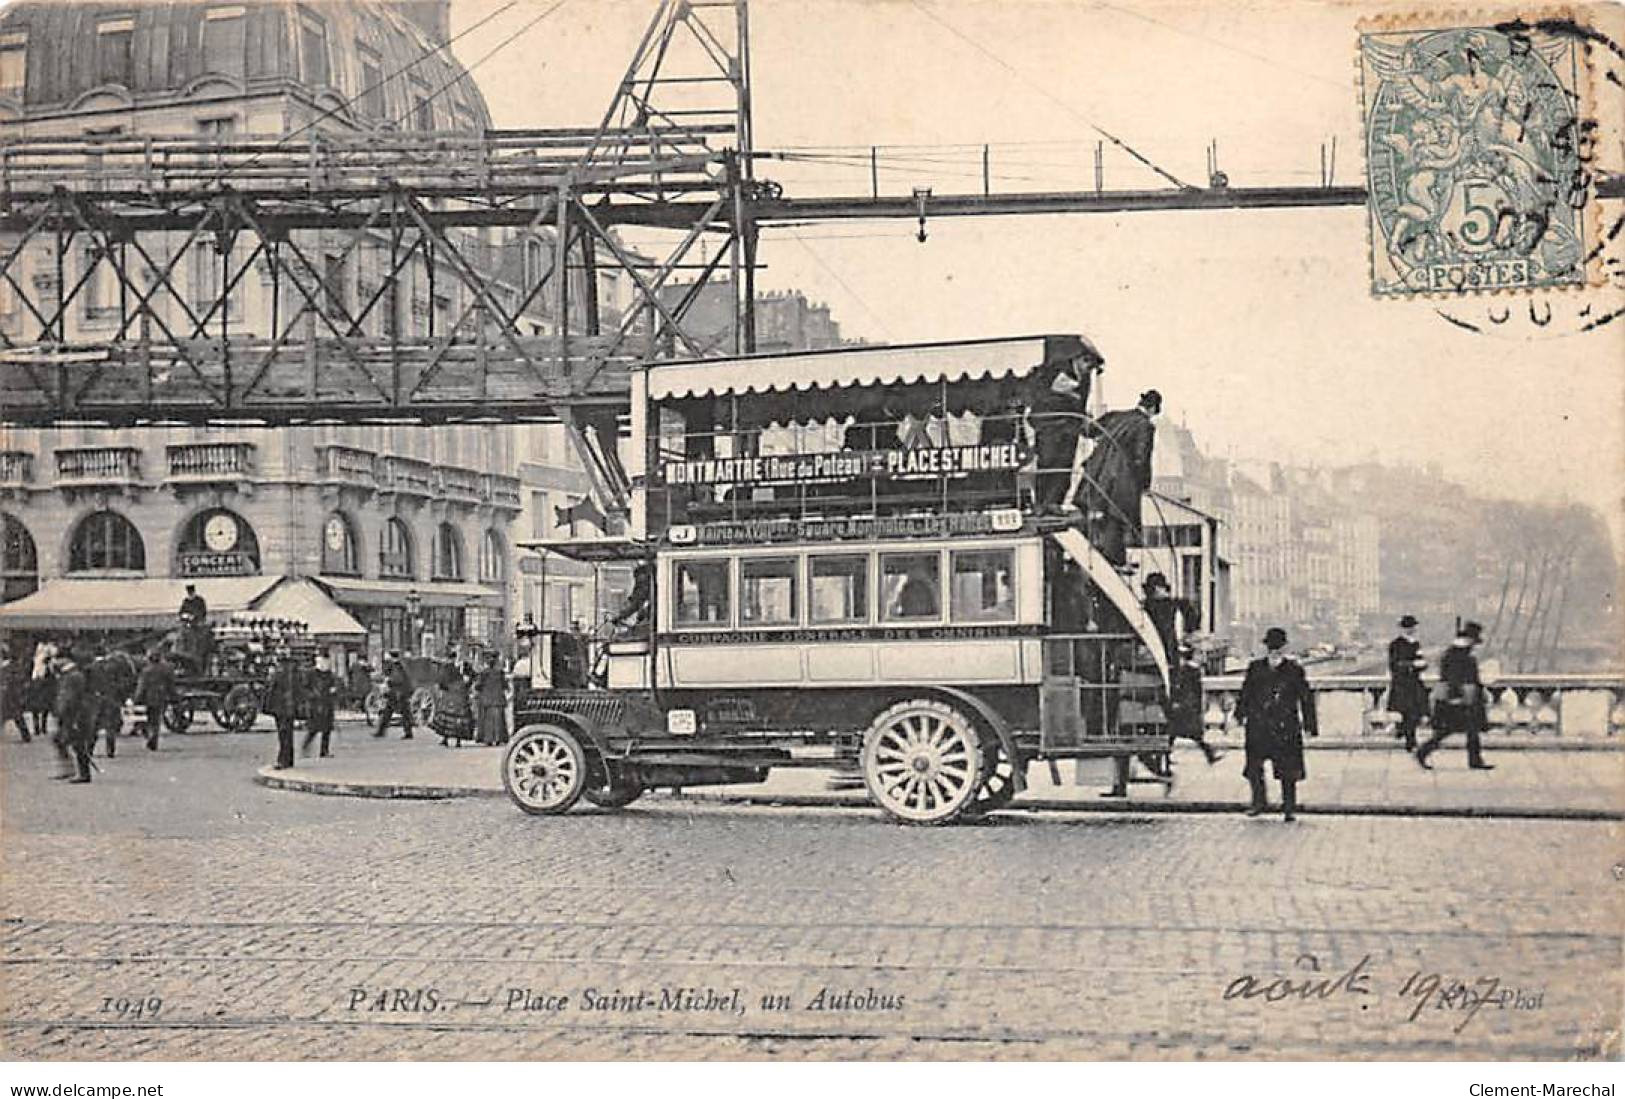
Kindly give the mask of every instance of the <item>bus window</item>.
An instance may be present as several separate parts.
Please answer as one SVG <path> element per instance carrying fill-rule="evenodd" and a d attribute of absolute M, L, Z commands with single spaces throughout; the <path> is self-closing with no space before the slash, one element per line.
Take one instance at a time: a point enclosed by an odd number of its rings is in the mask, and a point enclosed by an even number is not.
<path fill-rule="evenodd" d="M 934 553 L 902 553 L 881 555 L 881 571 L 884 619 L 894 621 L 938 620 L 941 615 L 940 556 Z"/>
<path fill-rule="evenodd" d="M 867 555 L 814 555 L 809 558 L 809 615 L 815 625 L 861 623 L 868 621 L 868 571 L 869 559 Z"/>
<path fill-rule="evenodd" d="M 1014 555 L 1011 549 L 954 551 L 952 555 L 952 578 L 950 600 L 951 620 L 961 622 L 1000 622 L 1013 621 L 1015 617 L 1014 585 L 1013 581 Z"/>
<path fill-rule="evenodd" d="M 725 559 L 677 561 L 674 566 L 674 619 L 677 626 L 725 626 L 730 624 L 729 585 L 729 561 Z"/>
<path fill-rule="evenodd" d="M 740 563 L 740 625 L 769 626 L 792 625 L 798 624 L 797 585 L 797 559 L 792 557 L 779 558 L 743 558 Z"/>

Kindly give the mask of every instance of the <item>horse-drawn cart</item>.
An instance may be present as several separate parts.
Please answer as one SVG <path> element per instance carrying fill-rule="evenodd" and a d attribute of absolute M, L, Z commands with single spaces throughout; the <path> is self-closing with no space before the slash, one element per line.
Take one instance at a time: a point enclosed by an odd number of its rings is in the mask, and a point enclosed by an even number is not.
<path fill-rule="evenodd" d="M 220 731 L 242 732 L 252 728 L 263 707 L 265 690 L 281 652 L 312 647 L 298 623 L 268 620 L 226 624 L 211 630 L 208 626 L 186 625 L 170 634 L 167 641 L 176 672 L 176 691 L 165 714 L 165 725 L 174 732 L 186 732 L 200 713 L 208 713 Z"/>

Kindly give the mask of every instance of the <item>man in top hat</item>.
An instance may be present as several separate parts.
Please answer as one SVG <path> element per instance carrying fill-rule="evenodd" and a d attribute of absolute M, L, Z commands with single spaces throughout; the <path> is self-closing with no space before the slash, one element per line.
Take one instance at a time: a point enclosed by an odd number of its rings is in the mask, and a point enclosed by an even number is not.
<path fill-rule="evenodd" d="M 204 597 L 198 592 L 195 584 L 189 583 L 185 585 L 185 595 L 179 607 L 178 616 L 182 620 L 192 624 L 200 624 L 206 622 L 208 612 L 207 603 Z"/>
<path fill-rule="evenodd" d="M 1416 752 L 1416 762 L 1425 769 L 1432 769 L 1427 758 L 1453 731 L 1466 733 L 1468 765 L 1471 769 L 1490 770 L 1494 767 L 1483 760 L 1480 736 L 1487 723 L 1487 710 L 1484 692 L 1479 676 L 1478 662 L 1472 651 L 1482 642 L 1482 626 L 1469 620 L 1458 629 L 1457 635 L 1440 660 L 1441 693 L 1434 707 L 1432 716 L 1433 734 Z"/>
<path fill-rule="evenodd" d="M 1391 679 L 1386 709 L 1400 716 L 1395 733 L 1404 740 L 1407 752 L 1416 750 L 1416 728 L 1427 707 L 1427 694 L 1420 677 L 1428 662 L 1421 654 L 1421 647 L 1416 638 L 1415 629 L 1419 622 L 1413 615 L 1406 614 L 1399 621 L 1400 635 L 1391 642 L 1388 649 L 1388 664 Z"/>
<path fill-rule="evenodd" d="M 1155 427 L 1153 420 L 1161 411 L 1162 397 L 1155 389 L 1143 392 L 1135 409 L 1110 411 L 1084 427 L 1084 434 L 1095 440 L 1095 446 L 1084 464 L 1080 505 L 1085 514 L 1087 532 L 1090 540 L 1108 561 L 1120 568 L 1127 563 L 1126 551 L 1130 533 L 1139 531 L 1142 494 L 1150 488 Z"/>
<path fill-rule="evenodd" d="M 1251 801 L 1246 815 L 1257 816 L 1267 808 L 1264 764 L 1269 761 L 1282 788 L 1283 817 L 1287 821 L 1295 820 L 1297 784 L 1306 777 L 1302 735 L 1319 735 L 1313 695 L 1302 667 L 1284 653 L 1288 637 L 1282 627 L 1270 627 L 1263 636 L 1267 656 L 1253 660 L 1247 669 L 1236 709 L 1245 727 L 1245 775 L 1251 788 Z"/>
<path fill-rule="evenodd" d="M 1164 652 L 1172 664 L 1179 640 L 1196 629 L 1196 614 L 1189 601 L 1172 597 L 1169 583 L 1165 575 L 1159 571 L 1148 574 L 1142 583 L 1143 605 L 1163 644 Z"/>
<path fill-rule="evenodd" d="M 95 737 L 94 725 L 96 698 L 90 691 L 83 664 L 87 662 L 88 654 L 76 650 L 63 653 L 56 658 L 56 690 L 52 706 L 57 728 L 52 740 L 64 768 L 56 777 L 80 784 L 91 782 L 91 754 Z"/>
<path fill-rule="evenodd" d="M 275 719 L 278 737 L 278 753 L 273 769 L 287 769 L 294 765 L 294 727 L 301 710 L 305 687 L 305 678 L 291 649 L 284 649 L 267 686 L 265 708 Z"/>

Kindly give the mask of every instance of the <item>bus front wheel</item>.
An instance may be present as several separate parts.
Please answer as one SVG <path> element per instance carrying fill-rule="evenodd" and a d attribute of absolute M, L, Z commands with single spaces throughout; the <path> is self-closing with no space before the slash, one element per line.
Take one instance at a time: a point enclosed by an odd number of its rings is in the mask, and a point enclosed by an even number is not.
<path fill-rule="evenodd" d="M 587 782 L 588 762 L 580 740 L 569 730 L 559 725 L 534 725 L 520 730 L 509 743 L 502 766 L 503 784 L 510 797 L 521 810 L 532 815 L 552 815 L 566 812 L 583 793 Z"/>
<path fill-rule="evenodd" d="M 972 719 L 943 701 L 922 697 L 899 702 L 877 715 L 866 733 L 861 759 L 864 781 L 872 799 L 893 818 L 908 824 L 937 825 L 954 821 L 973 804 L 984 777 L 983 753 L 978 730 Z"/>

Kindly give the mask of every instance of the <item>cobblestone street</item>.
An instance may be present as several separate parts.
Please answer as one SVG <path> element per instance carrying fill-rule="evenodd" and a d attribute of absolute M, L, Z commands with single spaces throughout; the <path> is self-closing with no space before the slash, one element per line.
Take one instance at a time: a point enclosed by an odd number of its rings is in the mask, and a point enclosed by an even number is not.
<path fill-rule="evenodd" d="M 6 1055 L 41 1059 L 786 1057 L 1259 1057 L 1593 1058 L 1620 1054 L 1621 827 L 1599 822 L 1312 817 L 1293 825 L 1232 815 L 1020 813 L 953 829 L 905 829 L 854 809 L 748 807 L 651 799 L 623 812 L 528 818 L 501 800 L 399 801 L 318 797 L 254 786 L 269 735 L 172 737 L 156 755 L 129 741 L 88 788 L 50 782 L 50 745 L 5 743 L 1 1015 Z M 1445 995 L 1458 978 L 1475 994 Z"/>

